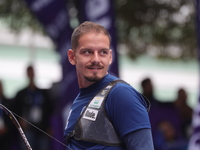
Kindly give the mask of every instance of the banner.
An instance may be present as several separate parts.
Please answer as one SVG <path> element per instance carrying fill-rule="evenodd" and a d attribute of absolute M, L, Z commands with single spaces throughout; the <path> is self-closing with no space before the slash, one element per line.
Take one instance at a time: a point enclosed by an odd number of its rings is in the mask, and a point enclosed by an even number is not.
<path fill-rule="evenodd" d="M 198 103 L 195 108 L 193 114 L 192 126 L 193 128 L 193 133 L 190 139 L 188 150 L 200 150 L 200 82 L 199 84 L 199 98 Z M 196 24 L 197 32 L 197 37 L 198 51 L 198 55 L 199 65 L 200 67 L 200 1 L 198 0 L 196 0 L 196 9 L 197 25 Z"/>
<path fill-rule="evenodd" d="M 108 30 L 111 35 L 112 40 L 111 43 L 111 48 L 113 52 L 113 61 L 110 67 L 109 73 L 113 74 L 114 75 L 119 76 L 118 65 L 118 57 L 116 48 L 117 42 L 116 38 L 115 21 L 115 16 L 113 4 L 113 0 L 79 0 L 79 3 L 78 8 L 80 11 L 80 19 L 81 23 L 85 21 L 90 21 L 101 24 L 103 26 Z"/>
<path fill-rule="evenodd" d="M 67 52 L 71 47 L 71 35 L 73 31 L 70 25 L 70 19 L 68 11 L 69 6 L 76 1 L 62 0 L 25 0 L 28 6 L 31 11 L 42 25 L 44 29 L 49 36 L 55 44 L 56 50 L 61 56 L 62 76 L 62 80 L 53 87 L 57 93 L 55 93 L 59 96 L 56 102 L 56 107 L 58 107 L 58 113 L 52 120 L 52 126 L 54 127 L 55 131 L 53 136 L 59 140 L 63 142 L 63 136 L 64 124 L 68 114 L 71 104 L 78 93 L 78 84 L 76 74 L 75 67 L 70 64 L 67 56 Z M 95 22 L 100 24 L 107 28 L 111 35 L 112 39 L 111 47 L 113 51 L 113 62 L 110 68 L 109 72 L 114 75 L 118 76 L 118 61 L 116 47 L 116 39 L 114 21 L 114 17 L 113 4 L 112 0 L 76 0 L 77 4 L 79 4 L 78 9 L 80 15 L 80 22 L 86 21 L 86 20 Z M 54 149 L 64 150 L 64 147 L 58 143 L 54 142 Z"/>
<path fill-rule="evenodd" d="M 67 7 L 67 0 L 25 0 L 28 6 L 32 13 L 38 20 L 41 24 L 48 35 L 54 43 L 56 51 L 60 54 L 61 60 L 60 58 L 60 62 L 62 69 L 62 79 L 59 83 L 55 83 L 51 91 L 55 93 L 57 98 L 55 101 L 55 105 L 56 113 L 52 118 L 52 126 L 54 130 L 54 137 L 59 140 L 63 142 L 63 131 L 65 123 L 66 117 L 67 116 L 63 116 L 63 111 L 65 107 L 71 104 L 78 92 L 78 86 L 76 76 L 75 67 L 70 64 L 68 60 L 67 53 L 68 49 L 71 48 L 71 35 L 73 31 L 70 25 L 68 12 Z M 52 145 L 51 149 L 56 149 L 63 150 L 67 148 L 55 141 L 52 142 L 53 146 Z M 64 114 L 68 114 L 65 110 Z"/>

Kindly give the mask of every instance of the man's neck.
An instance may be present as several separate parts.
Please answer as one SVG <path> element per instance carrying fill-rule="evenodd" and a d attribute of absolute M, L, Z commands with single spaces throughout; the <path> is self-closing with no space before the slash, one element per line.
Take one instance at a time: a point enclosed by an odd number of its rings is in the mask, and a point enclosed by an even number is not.
<path fill-rule="evenodd" d="M 80 82 L 82 81 L 78 81 L 79 87 L 80 88 L 86 88 L 95 83 L 96 82 L 92 82 L 85 80 L 84 81 Z"/>

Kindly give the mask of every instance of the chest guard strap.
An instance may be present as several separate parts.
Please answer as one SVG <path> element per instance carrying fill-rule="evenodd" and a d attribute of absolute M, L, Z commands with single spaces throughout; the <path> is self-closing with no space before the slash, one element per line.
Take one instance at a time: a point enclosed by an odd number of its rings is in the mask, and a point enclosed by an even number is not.
<path fill-rule="evenodd" d="M 66 137 L 67 143 L 72 137 L 76 140 L 86 141 L 103 145 L 108 146 L 121 146 L 124 144 L 123 143 L 110 120 L 109 117 L 106 112 L 105 107 L 105 100 L 111 89 L 118 83 L 124 83 L 128 84 L 125 81 L 121 80 L 115 80 L 111 82 L 96 94 L 91 100 L 79 118 L 75 125 L 75 127 L 73 131 Z M 145 98 L 146 102 L 149 104 L 148 100 Z"/>
<path fill-rule="evenodd" d="M 114 80 L 96 94 L 91 100 L 79 118 L 75 125 L 75 127 L 73 131 L 68 135 L 67 140 L 68 140 L 72 137 L 76 140 L 81 140 L 108 146 L 119 146 L 123 145 L 123 143 L 119 137 L 115 129 L 110 121 L 108 116 L 104 107 L 105 105 L 105 100 L 110 91 L 118 82 L 127 83 L 121 80 Z"/>

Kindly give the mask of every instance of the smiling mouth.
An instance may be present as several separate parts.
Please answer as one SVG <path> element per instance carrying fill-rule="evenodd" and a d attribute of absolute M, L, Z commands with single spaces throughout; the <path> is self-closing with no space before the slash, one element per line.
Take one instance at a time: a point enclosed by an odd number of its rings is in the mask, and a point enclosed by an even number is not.
<path fill-rule="evenodd" d="M 96 70 L 100 70 L 102 68 L 90 68 L 88 69 Z"/>
<path fill-rule="evenodd" d="M 93 70 L 99 70 L 104 68 L 101 66 L 89 66 L 86 68 Z"/>
<path fill-rule="evenodd" d="M 102 69 L 100 68 L 89 68 L 87 69 L 95 71 L 96 69 L 96 71 Z"/>

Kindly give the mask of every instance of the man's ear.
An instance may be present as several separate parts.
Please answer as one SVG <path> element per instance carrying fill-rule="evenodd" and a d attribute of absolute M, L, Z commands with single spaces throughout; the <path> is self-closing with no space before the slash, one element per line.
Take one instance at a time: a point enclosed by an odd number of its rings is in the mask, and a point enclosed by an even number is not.
<path fill-rule="evenodd" d="M 74 65 L 76 64 L 75 57 L 75 52 L 71 49 L 69 49 L 68 52 L 68 59 L 71 64 Z"/>
<path fill-rule="evenodd" d="M 112 50 L 110 50 L 110 56 L 109 61 L 109 65 L 111 65 L 112 61 Z"/>

